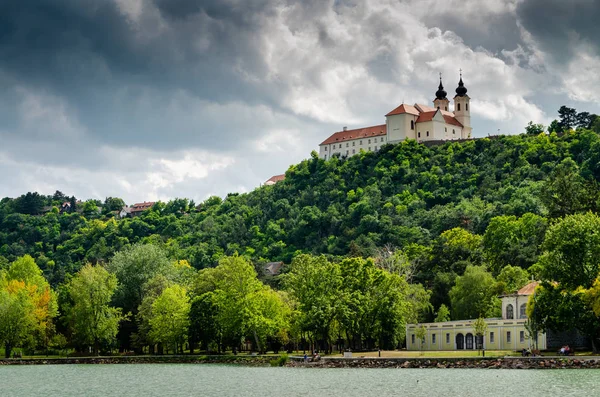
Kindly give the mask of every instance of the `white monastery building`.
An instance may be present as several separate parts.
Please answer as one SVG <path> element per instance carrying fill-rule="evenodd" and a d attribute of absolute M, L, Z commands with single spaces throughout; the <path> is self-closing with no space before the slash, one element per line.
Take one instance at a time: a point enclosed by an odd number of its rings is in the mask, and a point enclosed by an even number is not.
<path fill-rule="evenodd" d="M 349 156 L 359 153 L 361 149 L 368 152 L 377 151 L 386 143 L 394 144 L 407 139 L 413 139 L 419 142 L 467 139 L 471 138 L 472 129 L 470 119 L 470 100 L 463 82 L 461 74 L 456 92 L 453 111 L 449 110 L 450 103 L 440 77 L 440 83 L 433 102 L 434 107 L 418 104 L 410 105 L 402 104 L 387 114 L 385 124 L 350 130 L 344 127 L 343 131 L 336 132 L 319 145 L 319 158 L 328 159 L 334 155 Z"/>

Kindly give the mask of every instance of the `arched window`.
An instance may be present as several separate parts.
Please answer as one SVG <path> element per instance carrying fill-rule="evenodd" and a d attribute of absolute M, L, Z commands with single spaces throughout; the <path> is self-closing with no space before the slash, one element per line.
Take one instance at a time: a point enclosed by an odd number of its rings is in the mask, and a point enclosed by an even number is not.
<path fill-rule="evenodd" d="M 525 303 L 520 305 L 520 311 L 519 318 L 523 319 L 527 317 L 526 314 L 526 305 Z"/>
<path fill-rule="evenodd" d="M 419 131 L 418 133 L 418 137 L 420 138 L 421 137 L 421 133 Z"/>
<path fill-rule="evenodd" d="M 445 110 L 446 111 L 448 111 L 448 107 L 446 105 Z"/>
<path fill-rule="evenodd" d="M 474 339 L 472 334 L 471 333 L 467 333 L 469 334 L 466 334 L 465 343 L 466 341 L 466 349 L 468 350 L 472 350 L 474 347 Z"/>
<path fill-rule="evenodd" d="M 427 131 L 426 134 L 426 136 L 429 136 L 429 131 Z"/>
<path fill-rule="evenodd" d="M 506 308 L 506 319 L 514 319 L 514 309 L 512 304 L 508 304 Z"/>
<path fill-rule="evenodd" d="M 414 130 L 414 124 L 415 124 L 413 119 L 412 121 L 411 119 L 411 130 Z"/>
<path fill-rule="evenodd" d="M 460 333 L 456 335 L 456 349 L 459 350 L 463 350 L 464 348 L 464 338 L 463 334 Z"/>
<path fill-rule="evenodd" d="M 466 110 L 467 112 L 469 109 L 469 105 L 467 102 L 465 106 Z"/>
<path fill-rule="evenodd" d="M 457 111 L 460 111 L 460 103 L 458 103 L 457 106 Z"/>

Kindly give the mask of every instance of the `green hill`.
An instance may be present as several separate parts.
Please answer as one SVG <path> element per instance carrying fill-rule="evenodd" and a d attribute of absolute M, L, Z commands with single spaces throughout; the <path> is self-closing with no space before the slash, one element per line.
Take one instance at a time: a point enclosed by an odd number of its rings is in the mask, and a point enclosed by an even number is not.
<path fill-rule="evenodd" d="M 93 202 L 79 203 L 79 212 L 59 214 L 57 209 L 42 214 L 51 205 L 58 207 L 67 198 L 58 193 L 54 196 L 40 196 L 30 193 L 14 200 L 4 198 L 0 203 L 0 263 L 7 263 L 25 254 L 31 254 L 53 285 L 60 283 L 66 274 L 76 272 L 84 263 L 107 262 L 116 251 L 136 242 L 148 242 L 163 246 L 172 258 L 188 260 L 195 268 L 213 267 L 222 256 L 238 252 L 257 263 L 280 260 L 289 263 L 298 252 L 339 256 L 378 256 L 385 246 L 388 251 L 401 249 L 409 262 L 418 263 L 415 278 L 435 290 L 439 273 L 462 274 L 467 264 L 488 264 L 496 275 L 506 264 L 527 268 L 536 262 L 540 244 L 549 218 L 597 208 L 596 180 L 600 175 L 600 140 L 597 134 L 584 130 L 563 135 L 506 136 L 428 146 L 411 141 L 383 147 L 379 153 L 364 153 L 345 159 L 320 160 L 313 152 L 312 158 L 289 168 L 285 181 L 244 194 L 230 194 L 224 200 L 214 196 L 196 207 L 186 199 L 177 199 L 167 203 L 159 203 L 139 217 L 120 219 L 104 207 L 104 212 L 95 211 Z M 501 240 L 509 236 L 493 235 L 493 230 L 509 225 L 516 229 L 528 227 L 527 232 L 515 230 L 510 244 Z M 508 215 L 501 222 L 489 230 L 493 218 Z M 444 303 L 445 286 L 433 304 Z M 446 232 L 458 227 L 468 233 Z M 528 217 L 526 226 L 521 220 L 526 213 Z"/>

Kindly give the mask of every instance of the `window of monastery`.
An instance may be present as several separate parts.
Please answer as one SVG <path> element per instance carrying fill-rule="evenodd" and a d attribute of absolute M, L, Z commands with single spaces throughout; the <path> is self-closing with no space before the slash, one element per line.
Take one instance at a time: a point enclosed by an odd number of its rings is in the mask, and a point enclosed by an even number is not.
<path fill-rule="evenodd" d="M 465 105 L 465 110 L 468 111 L 469 109 L 469 105 L 467 102 Z"/>
<path fill-rule="evenodd" d="M 519 336 L 520 339 L 520 343 L 524 343 L 525 342 L 525 338 L 524 331 L 520 331 Z"/>
<path fill-rule="evenodd" d="M 448 111 L 448 107 L 446 105 L 445 110 L 446 111 Z"/>
<path fill-rule="evenodd" d="M 511 341 L 511 332 L 509 331 L 507 331 L 507 343 L 510 343 Z"/>
<path fill-rule="evenodd" d="M 324 160 L 327 160 L 327 155 L 324 155 Z"/>
<path fill-rule="evenodd" d="M 458 103 L 457 106 L 457 111 L 460 111 L 460 103 Z"/>
<path fill-rule="evenodd" d="M 349 143 L 346 143 L 346 147 L 349 147 Z"/>
<path fill-rule="evenodd" d="M 525 303 L 520 306 L 520 311 L 519 318 L 523 319 L 527 317 L 526 314 L 526 305 Z"/>
<path fill-rule="evenodd" d="M 414 124 L 415 126 L 414 120 L 411 120 L 411 130 L 414 130 Z"/>
<path fill-rule="evenodd" d="M 494 343 L 494 332 L 490 332 L 489 339 L 490 337 L 490 343 Z"/>
<path fill-rule="evenodd" d="M 512 304 L 508 304 L 506 308 L 506 319 L 514 319 L 514 309 Z"/>
<path fill-rule="evenodd" d="M 371 139 L 368 139 L 368 144 L 371 144 Z"/>
<path fill-rule="evenodd" d="M 432 343 L 435 344 L 436 342 L 436 334 L 432 334 Z"/>
<path fill-rule="evenodd" d="M 419 131 L 418 133 L 418 137 L 420 138 L 421 137 L 421 133 Z"/>
<path fill-rule="evenodd" d="M 349 152 L 347 149 L 346 151 L 346 156 L 350 155 L 349 154 Z"/>
<path fill-rule="evenodd" d="M 426 136 L 429 136 L 429 131 L 427 131 L 426 134 Z"/>
<path fill-rule="evenodd" d="M 363 144 L 361 139 L 359 142 L 360 146 L 361 145 Z"/>
<path fill-rule="evenodd" d="M 380 142 L 384 142 L 384 138 L 382 136 L 380 139 Z"/>
<path fill-rule="evenodd" d="M 371 147 L 368 147 L 368 151 L 371 151 Z"/>
<path fill-rule="evenodd" d="M 455 134 L 455 130 L 453 128 L 453 134 Z"/>
<path fill-rule="evenodd" d="M 447 127 L 445 127 L 445 132 L 447 132 Z"/>
<path fill-rule="evenodd" d="M 352 149 L 352 154 L 355 154 L 355 149 Z"/>
<path fill-rule="evenodd" d="M 329 148 L 325 146 L 324 151 L 327 151 L 328 149 Z"/>
<path fill-rule="evenodd" d="M 355 141 L 353 141 L 352 144 L 352 146 L 355 146 Z"/>
<path fill-rule="evenodd" d="M 413 345 L 415 342 L 415 334 L 412 334 L 411 337 L 411 341 Z"/>

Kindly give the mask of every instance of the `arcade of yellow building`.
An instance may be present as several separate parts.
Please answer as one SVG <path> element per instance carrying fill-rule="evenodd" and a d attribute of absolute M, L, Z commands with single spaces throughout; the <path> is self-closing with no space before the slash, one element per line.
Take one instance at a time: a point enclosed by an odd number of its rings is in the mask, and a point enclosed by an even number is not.
<path fill-rule="evenodd" d="M 514 294 L 502 296 L 502 318 L 493 318 L 485 319 L 487 326 L 486 334 L 480 339 L 475 335 L 474 324 L 475 320 L 462 320 L 433 323 L 411 324 L 406 325 L 406 342 L 407 350 L 474 350 L 480 348 L 488 350 L 515 350 L 530 349 L 546 350 L 546 334 L 540 332 L 537 337 L 537 345 L 525 326 L 527 320 L 526 309 L 528 299 L 534 292 L 538 282 L 531 282 Z M 425 340 L 418 340 L 417 331 L 419 327 L 424 327 L 426 331 Z"/>

